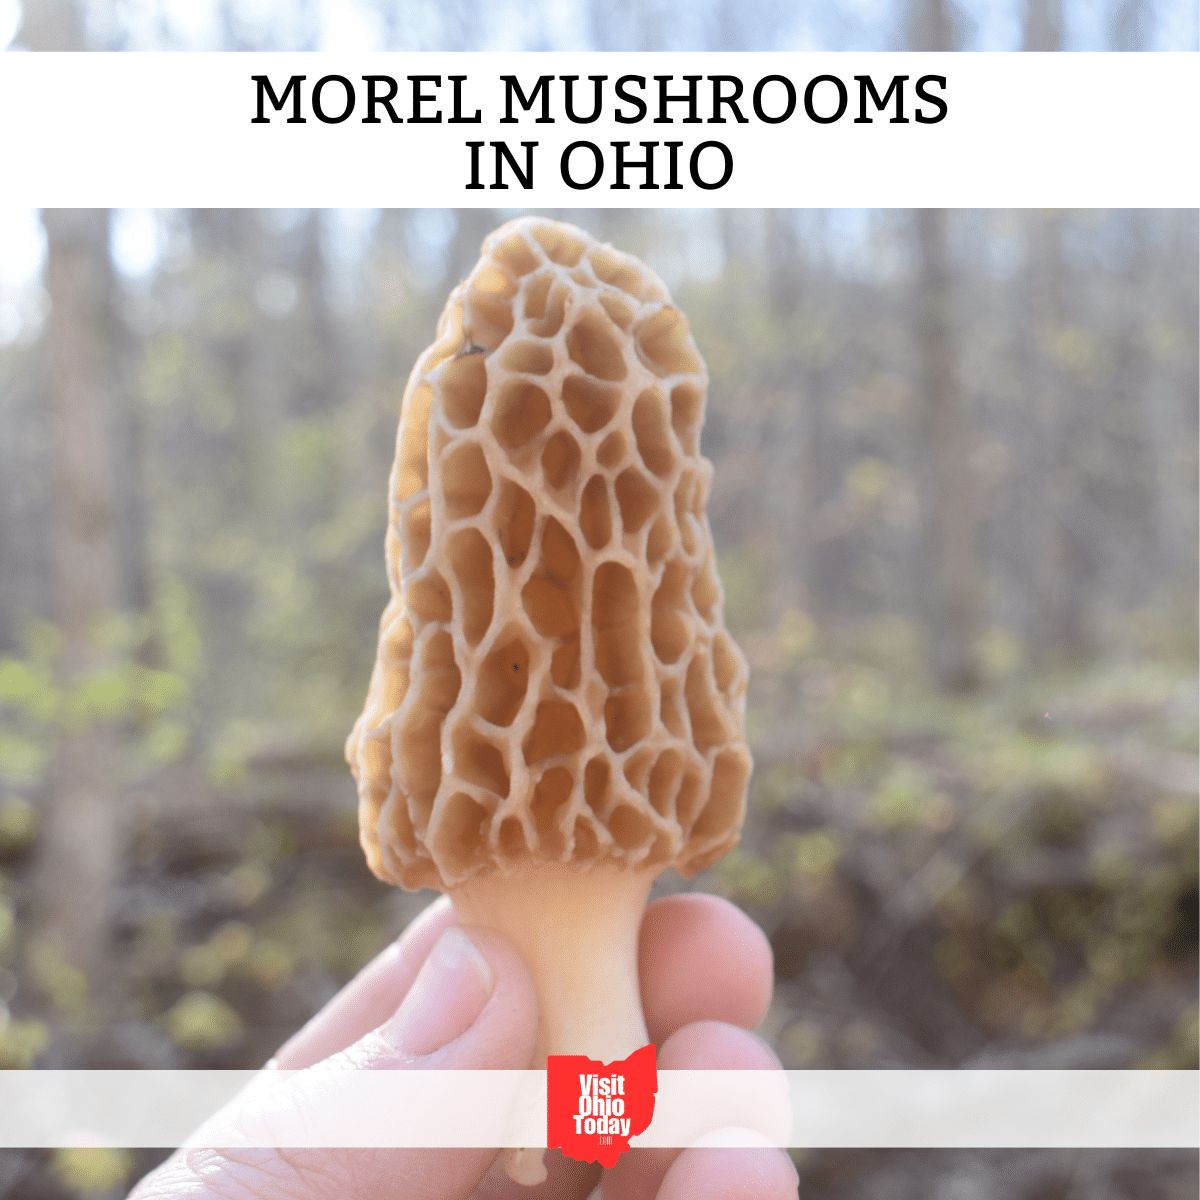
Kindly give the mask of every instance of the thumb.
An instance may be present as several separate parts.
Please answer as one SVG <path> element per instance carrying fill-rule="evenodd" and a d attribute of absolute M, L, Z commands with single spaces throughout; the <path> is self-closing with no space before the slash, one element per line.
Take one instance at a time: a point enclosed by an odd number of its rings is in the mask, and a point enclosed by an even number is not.
<path fill-rule="evenodd" d="M 442 933 L 395 1014 L 379 1028 L 324 1063 L 328 1068 L 465 1070 L 470 1069 L 523 1069 L 529 1066 L 537 1030 L 538 1013 L 534 986 L 520 954 L 500 935 L 488 930 L 451 925 Z"/>
<path fill-rule="evenodd" d="M 289 1076 L 282 1089 L 267 1071 L 190 1139 L 188 1146 L 140 1184 L 131 1200 L 271 1195 L 276 1200 L 324 1200 L 331 1195 L 403 1196 L 431 1200 L 455 1200 L 473 1192 L 496 1156 L 491 1149 L 348 1149 L 371 1124 L 404 1122 L 404 1113 L 354 1112 L 345 1102 L 344 1080 L 353 1071 L 522 1070 L 530 1064 L 539 1019 L 533 982 L 519 954 L 503 937 L 490 931 L 449 926 L 441 935 L 398 1009 L 384 1024 L 341 1052 Z M 288 1144 L 312 1146 L 312 1130 L 333 1130 L 329 1149 L 287 1149 Z M 245 1149 L 259 1141 L 283 1149 Z"/>

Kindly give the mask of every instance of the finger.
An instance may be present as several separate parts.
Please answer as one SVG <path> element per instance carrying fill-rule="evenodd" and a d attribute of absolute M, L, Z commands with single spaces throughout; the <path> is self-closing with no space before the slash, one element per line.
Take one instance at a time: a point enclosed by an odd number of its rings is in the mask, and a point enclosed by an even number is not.
<path fill-rule="evenodd" d="M 649 906 L 642 923 L 639 947 L 639 968 L 643 1006 L 650 1038 L 659 1045 L 676 1030 L 695 1021 L 718 1020 L 747 1029 L 755 1028 L 765 1015 L 771 999 L 773 980 L 773 957 L 769 943 L 759 927 L 731 903 L 710 895 L 691 893 L 662 898 Z"/>
<path fill-rule="evenodd" d="M 657 1056 L 659 1070 L 749 1070 L 778 1071 L 782 1069 L 779 1059 L 768 1044 L 752 1032 L 720 1021 L 704 1021 L 691 1024 L 675 1032 L 663 1045 Z"/>
<path fill-rule="evenodd" d="M 539 1019 L 532 980 L 520 956 L 502 937 L 487 930 L 454 928 L 439 938 L 398 1008 L 383 1025 L 337 1054 L 288 1080 L 308 1107 L 296 1110 L 303 1129 L 315 1121 L 366 1122 L 378 1115 L 321 1111 L 321 1076 L 363 1070 L 520 1070 L 529 1066 Z M 270 1196 L 288 1200 L 323 1200 L 330 1196 L 406 1197 L 415 1200 L 459 1200 L 473 1192 L 495 1157 L 494 1149 L 267 1150 L 202 1149 L 181 1152 L 135 1189 L 135 1200 L 227 1200 L 231 1196 Z M 200 1133 L 208 1145 L 236 1145 L 246 1130 L 262 1124 L 262 1092 L 252 1091 L 235 1101 Z M 271 1112 L 272 1120 L 292 1112 L 290 1104 Z"/>
<path fill-rule="evenodd" d="M 770 1047 L 755 1035 L 735 1026 L 713 1021 L 691 1024 L 678 1031 L 665 1042 L 657 1056 L 658 1070 L 749 1070 L 778 1071 L 780 1064 Z M 603 1200 L 647 1200 L 657 1194 L 672 1165 L 682 1152 L 679 1148 L 643 1148 L 632 1150 L 623 1155 L 615 1167 L 605 1173 L 602 1186 Z"/>
<path fill-rule="evenodd" d="M 448 897 L 443 896 L 432 903 L 409 924 L 399 939 L 388 946 L 370 962 L 298 1032 L 276 1054 L 273 1064 L 281 1069 L 293 1070 L 308 1067 L 351 1045 L 385 1022 L 399 1006 L 441 934 L 456 918 Z"/>
<path fill-rule="evenodd" d="M 798 1195 L 798 1175 L 790 1158 L 782 1149 L 765 1147 L 732 1149 L 694 1148 L 683 1151 L 669 1169 L 657 1193 L 646 1193 L 660 1200 L 794 1200 Z"/>

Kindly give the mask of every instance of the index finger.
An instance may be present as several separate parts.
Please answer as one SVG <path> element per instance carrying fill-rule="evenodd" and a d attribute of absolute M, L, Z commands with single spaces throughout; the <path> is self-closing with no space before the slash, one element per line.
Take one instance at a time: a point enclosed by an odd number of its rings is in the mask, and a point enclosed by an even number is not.
<path fill-rule="evenodd" d="M 759 926 L 732 903 L 710 894 L 688 893 L 662 898 L 649 905 L 642 923 L 639 946 L 639 974 L 644 1015 L 651 1039 L 658 1045 L 677 1030 L 696 1021 L 720 1021 L 749 1030 L 756 1028 L 768 1011 L 773 988 L 773 956 L 769 942 Z"/>

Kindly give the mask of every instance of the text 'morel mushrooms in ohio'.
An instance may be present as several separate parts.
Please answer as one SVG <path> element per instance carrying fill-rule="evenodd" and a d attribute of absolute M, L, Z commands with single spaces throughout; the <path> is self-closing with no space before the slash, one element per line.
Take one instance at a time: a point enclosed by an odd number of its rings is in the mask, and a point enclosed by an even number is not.
<path fill-rule="evenodd" d="M 380 878 L 406 888 L 448 891 L 462 922 L 497 929 L 521 951 L 537 986 L 541 1023 L 534 1068 L 549 1054 L 580 1054 L 609 1063 L 647 1044 L 637 973 L 638 930 L 651 884 L 670 865 L 687 878 L 723 855 L 738 839 L 751 763 L 743 732 L 747 665 L 724 625 L 721 590 L 705 509 L 712 469 L 698 451 L 708 377 L 683 316 L 650 269 L 571 226 L 528 216 L 504 225 L 485 241 L 480 262 L 447 300 L 434 343 L 418 358 L 404 394 L 390 494 L 386 558 L 391 587 L 366 705 L 346 744 L 360 799 L 361 838 L 370 867 Z"/>

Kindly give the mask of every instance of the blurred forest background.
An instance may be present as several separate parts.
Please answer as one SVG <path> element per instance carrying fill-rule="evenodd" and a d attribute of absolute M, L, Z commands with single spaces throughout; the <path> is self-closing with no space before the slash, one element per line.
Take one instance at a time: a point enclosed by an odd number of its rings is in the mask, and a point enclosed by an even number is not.
<path fill-rule="evenodd" d="M 710 505 L 730 624 L 752 663 L 749 725 L 757 764 L 742 847 L 689 885 L 727 895 L 763 925 L 776 952 L 777 998 L 763 1030 L 786 1067 L 1197 1068 L 1198 224 L 1196 211 L 578 211 L 554 213 L 650 263 L 687 313 L 712 377 L 703 447 L 717 470 Z M 342 741 L 362 705 L 384 599 L 385 490 L 402 390 L 450 289 L 474 264 L 482 238 L 512 211 L 68 211 L 0 214 L 0 246 L 27 269 L 0 277 L 0 1067 L 256 1067 L 429 900 L 378 885 L 363 864 Z M 1170 1152 L 821 1152 L 798 1154 L 803 1194 L 816 1197 L 1195 1197 L 1196 1155 Z M 793 48 L 1003 48 L 1061 48 L 1097 34 L 1108 48 L 1194 48 L 1195 30 L 1168 5 L 1118 0 L 1096 26 L 1077 3 L 1003 4 L 1009 23 L 933 0 L 825 8 Z M 0 1152 L 0 1197 L 118 1194 L 153 1155 Z M 150 36 L 139 7 L 28 3 L 18 43 L 30 48 L 104 48 Z M 211 8 L 219 48 L 284 42 L 320 25 L 321 7 L 279 5 L 294 24 L 251 37 L 229 5 Z M 587 25 L 596 48 L 666 48 L 662 7 L 618 8 L 620 36 Z M 718 0 L 689 48 L 754 48 Z M 479 48 L 468 5 L 445 4 L 437 48 Z M 384 47 L 415 36 L 391 6 L 358 4 Z M 154 37 L 188 48 L 163 6 Z"/>

